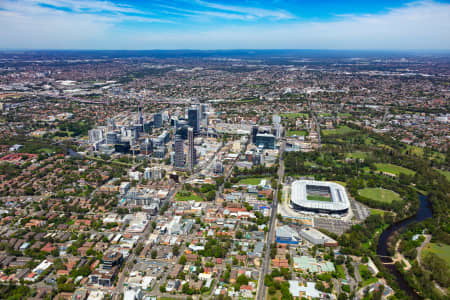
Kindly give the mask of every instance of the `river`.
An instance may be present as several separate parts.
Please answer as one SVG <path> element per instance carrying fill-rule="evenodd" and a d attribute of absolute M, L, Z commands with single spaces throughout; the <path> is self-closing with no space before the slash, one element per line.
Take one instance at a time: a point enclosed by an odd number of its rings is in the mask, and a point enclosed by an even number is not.
<path fill-rule="evenodd" d="M 377 249 L 377 255 L 381 256 L 381 262 L 390 262 L 390 260 L 382 257 L 390 256 L 387 245 L 389 240 L 393 234 L 409 225 L 413 223 L 420 222 L 424 220 L 432 217 L 432 211 L 431 206 L 426 195 L 419 194 L 420 205 L 417 213 L 413 216 L 393 224 L 386 229 L 381 235 L 378 242 Z M 392 274 L 396 277 L 396 280 L 401 288 L 413 299 L 422 299 L 409 285 L 400 272 L 396 269 L 395 265 L 390 264 L 386 264 L 385 267 L 389 269 Z"/>

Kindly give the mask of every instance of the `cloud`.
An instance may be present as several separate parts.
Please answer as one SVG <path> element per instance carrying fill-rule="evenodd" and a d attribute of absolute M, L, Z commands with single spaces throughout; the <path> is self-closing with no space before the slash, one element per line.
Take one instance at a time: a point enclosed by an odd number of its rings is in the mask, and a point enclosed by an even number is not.
<path fill-rule="evenodd" d="M 279 10 L 270 10 L 253 7 L 233 6 L 211 3 L 212 2 L 196 1 L 193 3 L 199 5 L 198 9 L 191 9 L 183 7 L 177 7 L 172 5 L 162 4 L 157 4 L 158 7 L 162 7 L 168 9 L 168 13 L 180 15 L 181 11 L 183 16 L 197 19 L 201 21 L 201 17 L 211 17 L 235 20 L 252 21 L 259 19 L 274 19 L 272 20 L 291 19 L 295 17 L 287 12 Z"/>
<path fill-rule="evenodd" d="M 244 14 L 253 18 L 263 18 L 286 19 L 292 19 L 296 17 L 288 12 L 280 10 L 271 10 L 259 8 L 252 7 L 236 6 L 219 4 L 198 0 L 197 3 L 203 6 L 219 10 L 228 11 Z"/>
<path fill-rule="evenodd" d="M 68 8 L 76 12 L 92 12 L 90 13 L 99 12 L 127 13 L 143 13 L 143 12 L 128 5 L 120 4 L 116 4 L 108 1 L 86 0 L 33 0 L 34 3 L 38 3 L 50 5 L 56 7 L 64 8 Z"/>
<path fill-rule="evenodd" d="M 262 18 L 275 18 L 274 14 L 269 11 L 237 6 L 220 5 L 200 0 L 199 4 L 208 9 L 200 13 L 198 9 L 175 7 L 176 10 L 168 6 L 163 8 L 173 14 L 170 18 L 161 16 L 161 9 L 148 15 L 133 7 L 109 3 L 96 3 L 77 7 L 74 0 L 44 0 L 69 3 L 74 12 L 39 6 L 36 0 L 30 0 L 18 2 L 11 0 L 0 0 L 0 48 L 128 49 L 305 49 L 431 49 L 450 50 L 450 4 L 428 1 L 414 2 L 399 8 L 390 9 L 381 14 L 345 15 L 335 16 L 334 20 L 309 22 L 294 20 L 287 22 L 250 22 Z M 231 20 L 247 20 L 244 24 L 231 21 L 227 24 L 215 22 L 211 19 L 201 19 L 206 14 L 206 18 L 216 17 Z M 181 23 L 155 26 L 151 22 L 170 22 L 175 20 Z M 129 27 L 127 22 L 145 22 L 139 28 Z M 139 12 L 123 12 L 122 9 Z"/>

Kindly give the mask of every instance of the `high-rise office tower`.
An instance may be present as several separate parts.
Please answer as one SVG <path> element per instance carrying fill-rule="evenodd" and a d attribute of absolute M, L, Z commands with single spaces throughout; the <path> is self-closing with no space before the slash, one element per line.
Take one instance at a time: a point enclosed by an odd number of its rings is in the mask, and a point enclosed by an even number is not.
<path fill-rule="evenodd" d="M 144 123 L 143 115 L 142 111 L 142 107 L 140 105 L 138 108 L 138 120 L 137 120 L 139 125 L 143 125 Z"/>
<path fill-rule="evenodd" d="M 200 110 L 197 108 L 199 107 L 192 107 L 188 109 L 188 125 L 191 126 L 196 134 L 200 132 Z"/>
<path fill-rule="evenodd" d="M 194 128 L 190 127 L 188 129 L 188 168 L 191 172 L 193 170 L 195 165 L 196 159 L 196 153 L 194 145 L 194 134 L 193 129 Z"/>
<path fill-rule="evenodd" d="M 207 119 L 208 105 L 209 104 L 201 104 L 200 108 L 201 118 L 203 120 Z"/>
<path fill-rule="evenodd" d="M 113 131 L 116 129 L 115 122 L 113 118 L 109 118 L 108 120 L 108 124 L 107 129 L 108 132 Z"/>
<path fill-rule="evenodd" d="M 256 125 L 252 127 L 252 133 L 251 131 L 252 137 L 252 143 L 255 144 L 256 142 L 256 137 L 258 133 L 258 125 L 257 127 Z"/>
<path fill-rule="evenodd" d="M 275 124 L 280 124 L 281 122 L 281 117 L 278 115 L 273 115 L 272 118 L 272 123 Z"/>
<path fill-rule="evenodd" d="M 153 116 L 153 123 L 155 128 L 161 128 L 163 125 L 163 118 L 161 113 L 155 113 Z"/>
<path fill-rule="evenodd" d="M 182 136 L 176 135 L 175 138 L 174 146 L 175 150 L 174 165 L 175 168 L 180 169 L 184 169 L 185 164 L 184 161 L 184 143 L 181 137 Z"/>

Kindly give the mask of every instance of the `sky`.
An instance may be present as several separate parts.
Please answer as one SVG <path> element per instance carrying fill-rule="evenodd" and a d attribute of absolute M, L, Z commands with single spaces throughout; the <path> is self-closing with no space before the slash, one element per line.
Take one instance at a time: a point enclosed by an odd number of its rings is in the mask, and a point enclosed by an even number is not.
<path fill-rule="evenodd" d="M 396 50 L 450 50 L 450 1 L 440 1 L 338 0 L 197 0 L 0 0 L 0 49 L 92 49 L 139 50 L 162 49 L 315 49 Z"/>

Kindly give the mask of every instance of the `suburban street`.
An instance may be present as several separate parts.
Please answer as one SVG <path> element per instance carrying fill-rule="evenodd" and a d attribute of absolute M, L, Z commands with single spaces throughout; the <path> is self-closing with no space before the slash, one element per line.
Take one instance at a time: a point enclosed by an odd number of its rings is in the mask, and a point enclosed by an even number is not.
<path fill-rule="evenodd" d="M 269 231 L 267 236 L 265 253 L 262 264 L 262 268 L 258 284 L 257 296 L 256 299 L 265 299 L 265 295 L 266 289 L 264 285 L 264 279 L 265 275 L 269 273 L 270 267 L 270 251 L 271 245 L 274 239 L 275 229 L 275 224 L 277 217 L 278 196 L 279 186 L 281 184 L 284 173 L 284 168 L 283 153 L 285 145 L 285 141 L 283 140 L 280 147 L 279 160 L 278 178 L 276 190 L 274 194 L 272 206 L 272 210 L 271 217 L 269 223 Z"/>

